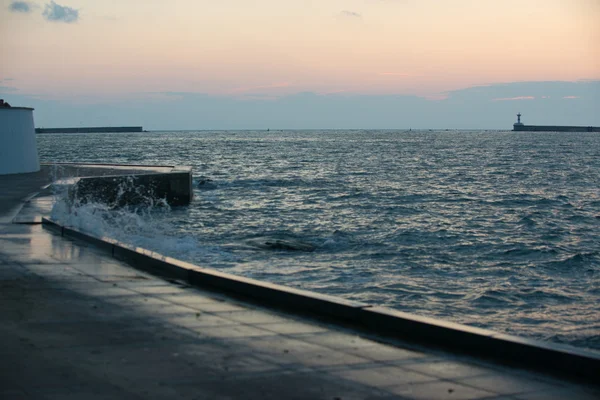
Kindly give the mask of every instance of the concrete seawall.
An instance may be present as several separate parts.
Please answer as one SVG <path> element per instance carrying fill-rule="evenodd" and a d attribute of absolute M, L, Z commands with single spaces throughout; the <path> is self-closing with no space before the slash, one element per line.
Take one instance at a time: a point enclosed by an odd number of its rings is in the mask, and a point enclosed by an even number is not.
<path fill-rule="evenodd" d="M 143 132 L 143 126 L 122 126 L 120 127 L 80 127 L 58 128 L 36 128 L 34 132 L 42 134 L 59 133 L 120 133 L 139 132 Z"/>
<path fill-rule="evenodd" d="M 80 178 L 70 189 L 70 196 L 82 200 L 99 202 L 116 206 L 135 205 L 158 199 L 163 199 L 171 206 L 187 205 L 191 202 L 193 195 L 191 170 L 187 168 L 175 168 L 168 173 L 156 173 L 136 175 L 128 175 L 93 177 Z"/>
<path fill-rule="evenodd" d="M 588 126 L 564 126 L 536 125 L 514 124 L 514 131 L 522 131 L 533 132 L 531 131 L 540 132 L 600 132 L 600 127 Z"/>
<path fill-rule="evenodd" d="M 81 197 L 81 201 L 104 201 L 115 206 L 123 205 L 127 201 L 165 200 L 171 207 L 189 204 L 193 198 L 192 175 L 192 167 L 178 166 L 128 165 L 72 163 L 42 163 L 40 171 L 35 173 L 5 175 L 0 182 L 0 206 L 21 209 L 17 216 L 13 215 L 9 218 L 17 223 L 41 223 L 41 217 L 50 215 L 54 197 L 54 190 L 49 185 L 53 182 L 65 182 L 71 195 Z"/>

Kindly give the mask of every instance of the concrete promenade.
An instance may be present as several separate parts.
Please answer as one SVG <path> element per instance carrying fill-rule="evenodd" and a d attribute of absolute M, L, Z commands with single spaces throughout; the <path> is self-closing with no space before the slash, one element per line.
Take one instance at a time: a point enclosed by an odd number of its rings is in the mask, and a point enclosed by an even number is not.
<path fill-rule="evenodd" d="M 327 399 L 331 400 L 372 399 L 598 399 L 600 395 L 598 388 L 527 371 L 503 367 L 464 357 L 398 342 L 384 344 L 346 329 L 277 312 L 234 300 L 224 295 L 161 279 L 134 269 L 88 243 L 64 237 L 39 225 L 19 225 L 10 223 L 24 198 L 48 182 L 48 174 L 35 174 L 0 176 L 0 399 Z"/>

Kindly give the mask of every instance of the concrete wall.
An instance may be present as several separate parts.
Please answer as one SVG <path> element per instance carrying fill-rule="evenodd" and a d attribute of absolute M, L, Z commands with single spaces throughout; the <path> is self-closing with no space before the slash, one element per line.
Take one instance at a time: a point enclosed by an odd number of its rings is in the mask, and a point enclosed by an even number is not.
<path fill-rule="evenodd" d="M 159 199 L 164 199 L 171 206 L 187 205 L 191 202 L 193 194 L 191 169 L 183 169 L 179 170 L 175 168 L 172 172 L 165 173 L 143 174 L 136 174 L 120 176 L 108 176 L 80 178 L 77 183 L 70 188 L 69 192 L 71 199 L 76 198 L 84 202 L 99 202 L 117 207 L 128 205 L 147 205 Z"/>
<path fill-rule="evenodd" d="M 40 165 L 38 156 L 34 125 L 32 108 L 16 107 L 10 108 L 0 108 L 0 175 L 22 173 L 36 172 L 40 170 Z"/>

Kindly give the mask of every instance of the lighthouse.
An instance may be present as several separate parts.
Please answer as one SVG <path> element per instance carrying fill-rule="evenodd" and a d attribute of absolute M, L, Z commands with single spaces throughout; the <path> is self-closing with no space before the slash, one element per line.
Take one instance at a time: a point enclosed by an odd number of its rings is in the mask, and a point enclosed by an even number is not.
<path fill-rule="evenodd" d="M 515 130 L 521 130 L 517 128 L 519 128 L 524 126 L 524 125 L 521 121 L 521 115 L 520 111 L 517 115 L 517 122 L 513 124 L 514 131 Z"/>

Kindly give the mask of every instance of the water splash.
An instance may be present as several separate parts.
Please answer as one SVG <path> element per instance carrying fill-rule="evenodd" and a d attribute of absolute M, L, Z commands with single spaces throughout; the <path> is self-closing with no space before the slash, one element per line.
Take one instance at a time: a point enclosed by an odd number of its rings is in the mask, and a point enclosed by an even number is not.
<path fill-rule="evenodd" d="M 168 219 L 172 211 L 165 199 L 157 198 L 145 194 L 136 187 L 134 179 L 123 179 L 118 183 L 117 196 L 111 202 L 104 202 L 98 201 L 88 194 L 82 196 L 75 190 L 76 180 L 60 178 L 66 175 L 58 166 L 52 176 L 59 177 L 51 186 L 53 193 L 53 205 L 51 213 L 51 218 L 61 224 L 96 236 L 107 237 L 140 247 L 151 249 L 167 256 L 178 257 L 185 253 L 188 257 L 211 259 L 216 257 L 215 253 L 223 259 L 223 251 L 213 246 L 203 246 L 192 236 L 178 234 L 177 229 Z M 144 197 L 134 205 L 119 206 L 123 203 L 124 197 L 130 196 L 131 192 Z"/>
<path fill-rule="evenodd" d="M 53 190 L 54 204 L 51 214 L 52 218 L 64 225 L 74 227 L 96 235 L 122 238 L 138 234 L 154 234 L 158 225 L 162 225 L 163 221 L 161 217 L 169 213 L 171 209 L 165 199 L 155 198 L 150 195 L 146 195 L 137 188 L 133 177 L 129 176 L 117 182 L 116 197 L 107 202 L 103 202 L 89 192 L 83 195 L 77 190 L 77 178 L 69 180 L 61 179 L 56 180 L 52 186 Z M 134 205 L 126 204 L 125 198 L 129 196 L 132 192 L 143 199 Z M 56 169 L 58 175 L 61 169 Z"/>

